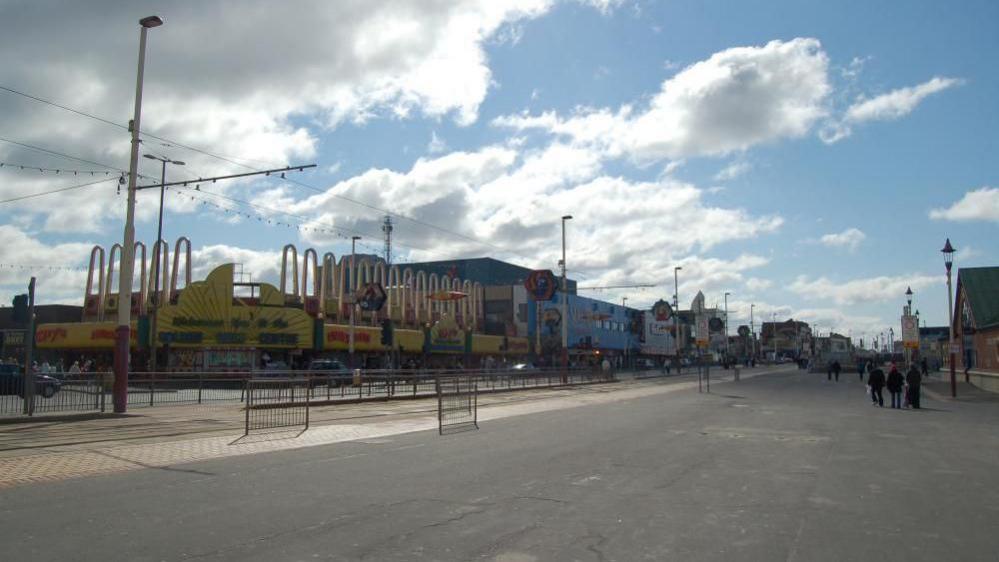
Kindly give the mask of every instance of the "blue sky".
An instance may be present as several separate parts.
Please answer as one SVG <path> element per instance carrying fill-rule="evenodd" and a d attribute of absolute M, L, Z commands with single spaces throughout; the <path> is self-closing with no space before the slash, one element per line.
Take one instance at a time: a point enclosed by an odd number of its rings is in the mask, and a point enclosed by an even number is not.
<path fill-rule="evenodd" d="M 255 166 L 316 162 L 318 169 L 294 176 L 309 187 L 272 179 L 212 185 L 205 189 L 257 206 L 182 191 L 168 196 L 166 238 L 185 234 L 194 241 L 196 277 L 223 261 L 241 261 L 257 278 L 276 280 L 283 243 L 343 254 L 350 245 L 330 232 L 362 233 L 365 250 L 382 247 L 378 227 L 384 210 L 396 215 L 397 256 L 403 261 L 489 255 L 535 267 L 555 268 L 559 251 L 558 215 L 570 213 L 568 268 L 585 285 L 662 283 L 656 290 L 603 291 L 591 295 L 643 306 L 672 293 L 672 266 L 681 264 L 681 302 L 703 289 L 710 304 L 729 291 L 734 323 L 746 320 L 753 302 L 759 319 L 777 313 L 856 335 L 896 327 L 906 285 L 916 292 L 916 305 L 931 325 L 945 322 L 946 298 L 940 249 L 948 236 L 960 250 L 958 266 L 995 265 L 999 203 L 994 134 L 999 124 L 997 67 L 999 6 L 988 1 L 945 5 L 933 2 L 645 2 L 524 0 L 519 2 L 357 3 L 291 2 L 278 19 L 268 3 L 137 3 L 125 9 L 0 2 L 0 85 L 124 124 L 131 113 L 137 19 L 155 10 L 167 24 L 150 32 L 142 130 Z M 0 206 L 0 226 L 10 243 L 0 250 L 0 264 L 85 268 L 90 246 L 120 239 L 123 200 L 111 183 Z M 127 169 L 128 134 L 105 124 L 0 90 L 0 137 Z M 245 171 L 243 166 L 145 138 L 144 149 L 189 162 L 170 177 L 193 177 Z M 65 177 L 0 169 L 0 200 L 74 184 Z M 79 302 L 84 272 L 36 269 L 43 274 L 42 302 Z M 66 169 L 95 167 L 0 141 L 0 161 Z M 155 199 L 144 193 L 139 202 L 139 239 L 155 238 Z M 0 268 L 0 296 L 6 303 L 32 270 Z M 302 219 L 321 222 L 329 232 L 306 232 L 265 222 L 299 225 Z M 56 22 L 46 15 L 57 9 L 80 12 Z M 200 200 L 252 215 L 239 219 Z M 143 162 L 141 173 L 156 176 L 159 167 Z"/>

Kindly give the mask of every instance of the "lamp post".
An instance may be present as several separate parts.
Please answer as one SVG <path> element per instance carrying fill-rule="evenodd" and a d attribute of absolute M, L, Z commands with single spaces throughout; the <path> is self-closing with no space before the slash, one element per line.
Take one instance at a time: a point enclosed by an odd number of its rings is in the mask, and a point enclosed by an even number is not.
<path fill-rule="evenodd" d="M 157 351 L 158 347 L 157 334 L 157 328 L 158 310 L 160 306 L 160 265 L 163 259 L 163 254 L 161 249 L 162 239 L 163 213 L 165 186 L 165 174 L 167 163 L 184 166 L 185 162 L 157 156 L 150 154 L 143 154 L 145 158 L 158 161 L 162 163 L 158 222 L 156 246 L 153 253 L 155 257 L 152 270 L 154 282 L 154 291 L 151 299 L 153 305 L 151 323 L 152 344 L 151 349 L 151 364 L 150 369 L 154 374 L 157 369 Z"/>
<path fill-rule="evenodd" d="M 751 302 L 751 323 L 750 327 L 751 345 L 751 350 L 750 357 L 755 359 L 755 347 L 756 341 L 754 321 L 754 312 L 755 304 Z"/>
<path fill-rule="evenodd" d="M 907 286 L 906 294 L 907 304 L 904 310 L 904 316 L 907 317 L 911 315 L 912 307 L 912 297 L 913 293 L 910 286 Z M 903 341 L 905 348 L 905 361 L 907 369 L 911 364 L 911 350 L 908 346 L 907 342 Z M 906 335 L 903 331 L 902 337 L 904 341 Z M 903 325 L 903 330 L 906 329 Z M 917 332 L 918 334 L 918 327 Z"/>
<path fill-rule="evenodd" d="M 774 352 L 774 357 L 773 357 L 775 364 L 777 361 L 777 331 L 776 316 L 776 312 L 772 312 L 772 333 Z"/>
<path fill-rule="evenodd" d="M 349 324 L 349 348 L 348 350 L 351 369 L 355 369 L 356 365 L 354 352 L 355 332 L 355 316 L 357 287 L 355 287 L 357 278 L 355 266 L 356 247 L 355 245 L 357 240 L 362 238 L 356 235 L 351 237 L 351 254 L 349 288 L 351 292 Z"/>
<path fill-rule="evenodd" d="M 629 361 L 630 342 L 630 338 L 626 338 L 625 342 L 623 346 L 624 350 L 624 362 L 625 368 L 630 368 Z M 626 320 L 630 320 L 626 307 L 627 297 L 622 297 L 622 305 L 623 311 L 625 315 Z M 629 323 L 629 331 L 630 329 L 630 321 Z"/>
<path fill-rule="evenodd" d="M 118 325 L 115 332 L 113 408 L 115 413 L 125 413 L 127 406 L 127 380 L 129 363 L 132 281 L 134 262 L 134 248 L 135 238 L 134 219 L 136 200 L 136 184 L 139 146 L 140 142 L 139 138 L 146 38 L 148 29 L 160 26 L 164 22 L 157 16 L 149 16 L 140 20 L 140 36 L 134 113 L 131 125 L 131 146 L 126 213 L 121 260 L 118 301 Z"/>
<path fill-rule="evenodd" d="M 567 269 L 566 264 L 566 221 L 573 219 L 572 215 L 565 215 L 561 217 L 562 235 L 561 286 L 562 295 L 561 296 L 561 338 L 562 342 L 561 363 L 564 372 L 568 367 L 568 317 L 567 304 L 568 298 L 566 274 Z M 563 373 L 563 381 L 566 375 Z"/>
<path fill-rule="evenodd" d="M 728 357 L 730 354 L 729 331 L 728 326 L 728 316 L 727 297 L 732 293 L 728 292 L 724 292 L 724 305 L 725 321 L 724 328 L 726 348 L 726 365 L 727 363 Z"/>
<path fill-rule="evenodd" d="M 956 397 L 956 370 L 955 365 L 953 315 L 953 307 L 952 278 L 951 274 L 953 261 L 953 256 L 956 250 L 951 244 L 948 237 L 944 247 L 941 251 L 944 256 L 944 260 L 946 268 L 948 299 L 949 350 L 951 393 L 952 397 Z"/>
<path fill-rule="evenodd" d="M 678 315 L 679 311 L 678 300 L 678 271 L 682 270 L 682 266 L 674 266 L 674 282 L 675 286 L 674 299 L 674 309 L 673 313 L 674 325 L 674 344 L 677 373 L 680 374 L 681 370 L 680 351 L 680 337 L 678 325 Z"/>

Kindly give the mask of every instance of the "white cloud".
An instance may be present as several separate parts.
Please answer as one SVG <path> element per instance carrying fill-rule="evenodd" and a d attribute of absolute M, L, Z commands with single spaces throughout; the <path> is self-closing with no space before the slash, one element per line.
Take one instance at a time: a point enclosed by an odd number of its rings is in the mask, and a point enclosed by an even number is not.
<path fill-rule="evenodd" d="M 36 300 L 41 303 L 82 302 L 86 277 L 85 270 L 71 268 L 85 268 L 92 244 L 84 243 L 65 243 L 47 244 L 31 234 L 13 225 L 0 225 L 0 265 L 0 301 L 8 305 L 13 295 L 26 292 L 30 277 L 36 276 Z"/>
<path fill-rule="evenodd" d="M 916 86 L 900 88 L 870 99 L 860 100 L 849 107 L 840 121 L 827 123 L 819 135 L 825 143 L 832 144 L 851 135 L 853 125 L 857 125 L 870 121 L 879 121 L 896 120 L 911 113 L 926 97 L 960 84 L 960 79 L 935 77 L 930 80 Z"/>
<path fill-rule="evenodd" d="M 727 181 L 732 180 L 747 173 L 752 167 L 750 163 L 743 160 L 738 160 L 732 162 L 717 173 L 713 178 L 717 181 Z"/>
<path fill-rule="evenodd" d="M 281 11 L 281 25 L 273 25 L 277 7 L 263 0 L 249 0 L 236 6 L 221 0 L 172 5 L 163 26 L 148 33 L 142 130 L 254 164 L 299 163 L 315 156 L 319 131 L 347 122 L 416 116 L 451 119 L 463 126 L 474 122 L 489 90 L 495 86 L 485 48 L 499 33 L 549 12 L 556 0 L 430 2 L 400 3 L 390 0 L 335 2 L 300 0 L 294 9 Z M 133 3 L 124 9 L 108 0 L 59 5 L 60 18 L 50 18 L 51 9 L 24 10 L 11 3 L 0 3 L 4 31 L 0 36 L 0 83 L 124 123 L 132 108 L 137 33 L 91 33 L 95 29 L 138 30 L 137 20 L 152 11 L 146 3 Z M 0 113 L 5 114 L 4 134 L 8 137 L 127 169 L 129 142 L 124 131 L 11 95 L 0 96 Z M 119 206 L 74 194 L 50 196 L 51 206 L 19 207 L 20 212 L 45 216 L 50 210 L 70 209 L 88 222 L 46 218 L 46 229 L 97 231 L 117 215 Z M 144 147 L 187 161 L 188 168 L 174 172 L 175 177 L 204 177 L 232 171 L 238 166 L 147 138 Z M 0 154 L 52 164 L 47 157 L 0 144 Z M 29 192 L 30 182 L 18 180 L 5 185 L 2 191 Z M 158 176 L 155 164 L 143 161 L 142 171 Z M 597 9 L 610 10 L 612 3 L 598 2 Z"/>
<path fill-rule="evenodd" d="M 771 287 L 773 283 L 769 280 L 756 277 L 752 277 L 747 279 L 745 283 L 745 287 L 751 292 L 760 291 L 767 289 Z"/>
<path fill-rule="evenodd" d="M 595 147 L 608 157 L 627 157 L 638 163 L 700 155 L 718 155 L 746 149 L 757 144 L 805 135 L 817 121 L 826 115 L 825 100 L 830 90 L 827 73 L 828 60 L 817 40 L 800 38 L 789 41 L 773 41 L 761 47 L 740 47 L 724 50 L 684 69 L 663 83 L 661 89 L 644 109 L 628 104 L 617 109 L 580 108 L 571 116 L 563 118 L 551 111 L 534 116 L 526 114 L 500 117 L 493 120 L 494 125 L 518 130 L 539 129 L 568 138 L 577 144 Z"/>
<path fill-rule="evenodd" d="M 929 214 L 931 219 L 965 222 L 970 221 L 984 221 L 999 222 L 999 188 L 985 187 L 967 192 L 962 198 L 947 208 L 932 209 Z"/>
<path fill-rule="evenodd" d="M 427 152 L 430 154 L 437 154 L 443 152 L 447 150 L 447 143 L 441 138 L 436 134 L 436 131 L 432 131 L 432 135 L 427 147 Z"/>
<path fill-rule="evenodd" d="M 839 233 L 833 233 L 824 235 L 819 239 L 820 243 L 828 247 L 839 248 L 845 248 L 851 251 L 855 251 L 866 237 L 865 233 L 856 228 L 849 228 Z"/>
<path fill-rule="evenodd" d="M 901 300 L 907 287 L 917 290 L 941 283 L 940 276 L 917 274 L 895 276 L 883 276 L 845 281 L 834 281 L 824 277 L 812 279 L 805 275 L 799 276 L 788 288 L 793 292 L 807 299 L 831 301 L 839 305 L 847 305 L 895 300 Z"/>

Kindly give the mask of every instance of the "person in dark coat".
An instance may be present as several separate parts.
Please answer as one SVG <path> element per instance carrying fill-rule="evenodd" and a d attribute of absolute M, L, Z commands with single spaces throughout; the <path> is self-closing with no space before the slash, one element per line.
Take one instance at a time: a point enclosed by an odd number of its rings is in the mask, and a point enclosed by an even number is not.
<path fill-rule="evenodd" d="M 892 364 L 890 371 L 887 377 L 887 388 L 891 395 L 891 408 L 900 409 L 902 406 L 902 392 L 904 384 L 904 380 L 903 376 L 898 370 L 896 366 Z"/>
<path fill-rule="evenodd" d="M 883 407 L 883 400 L 882 389 L 885 384 L 885 377 L 884 373 L 881 369 L 876 367 L 869 373 L 868 382 L 871 392 L 872 403 Z"/>
<path fill-rule="evenodd" d="M 908 385 L 908 401 L 914 409 L 920 409 L 920 388 L 922 376 L 918 369 L 915 365 L 911 365 L 906 377 L 906 382 Z"/>
<path fill-rule="evenodd" d="M 841 365 L 838 360 L 834 360 L 832 366 L 832 370 L 836 380 L 838 383 L 840 373 L 842 369 Z"/>
<path fill-rule="evenodd" d="M 929 371 L 928 362 L 925 356 L 921 360 L 920 365 L 921 375 L 925 377 L 926 376 L 928 376 L 928 369 Z"/>

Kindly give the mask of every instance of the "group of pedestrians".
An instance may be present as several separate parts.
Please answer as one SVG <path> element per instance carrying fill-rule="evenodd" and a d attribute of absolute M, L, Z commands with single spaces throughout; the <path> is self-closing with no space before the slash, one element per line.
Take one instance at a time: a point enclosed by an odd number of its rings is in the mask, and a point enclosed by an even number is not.
<path fill-rule="evenodd" d="M 890 394 L 891 408 L 899 409 L 910 406 L 914 409 L 920 409 L 920 388 L 922 381 L 922 375 L 919 368 L 915 364 L 911 365 L 904 377 L 897 367 L 895 363 L 891 363 L 887 377 L 882 369 L 869 362 L 865 366 L 868 376 L 867 386 L 868 384 L 872 405 L 884 406 L 883 389 L 886 388 Z"/>

